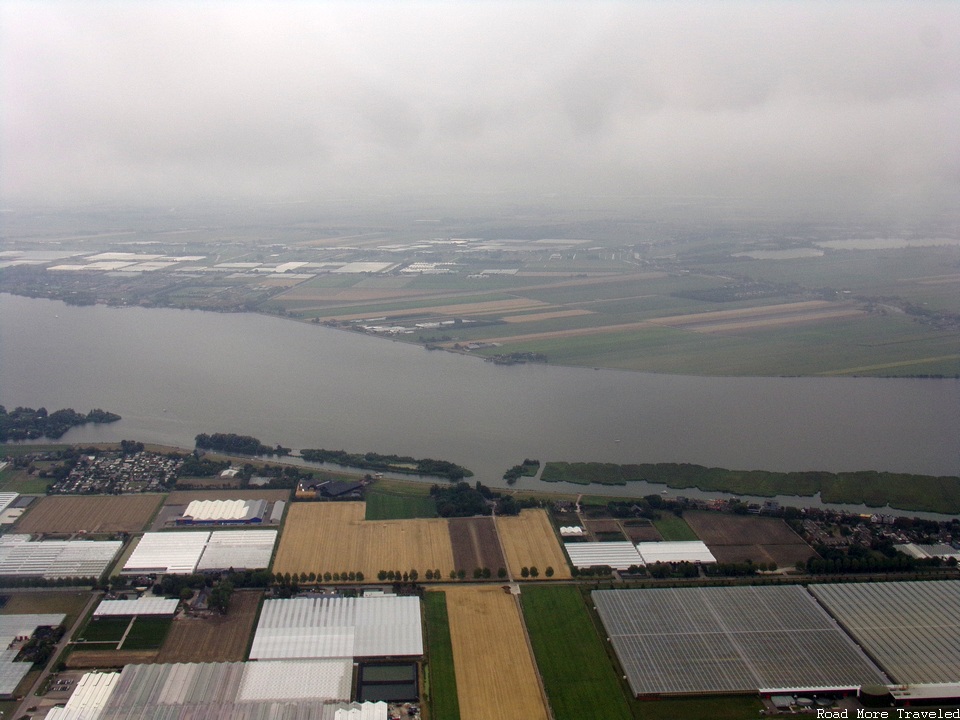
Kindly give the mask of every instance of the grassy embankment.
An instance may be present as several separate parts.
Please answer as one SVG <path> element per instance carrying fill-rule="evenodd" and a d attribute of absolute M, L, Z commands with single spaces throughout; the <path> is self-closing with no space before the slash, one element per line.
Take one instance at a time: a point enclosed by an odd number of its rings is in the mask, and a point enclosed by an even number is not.
<path fill-rule="evenodd" d="M 628 482 L 641 480 L 663 484 L 674 489 L 697 488 L 701 490 L 768 497 L 779 495 L 811 497 L 820 492 L 822 501 L 832 503 L 861 504 L 871 507 L 890 506 L 897 509 L 952 514 L 960 512 L 960 477 L 948 476 L 941 477 L 899 473 L 868 471 L 841 473 L 817 472 L 794 472 L 740 471 L 686 464 L 647 464 L 617 465 L 609 463 L 582 463 L 548 462 L 541 477 L 546 482 L 565 482 L 584 484 L 624 485 Z"/>
<path fill-rule="evenodd" d="M 445 593 L 441 591 L 432 591 L 424 594 L 423 598 L 426 627 L 428 661 L 425 667 L 425 694 L 428 700 L 431 720 L 459 720 L 460 715 L 455 672 Z"/>

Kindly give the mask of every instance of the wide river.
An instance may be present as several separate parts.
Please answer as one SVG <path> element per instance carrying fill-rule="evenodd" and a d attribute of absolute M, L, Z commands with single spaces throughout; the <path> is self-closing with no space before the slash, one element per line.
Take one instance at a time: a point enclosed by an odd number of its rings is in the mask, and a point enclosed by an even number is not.
<path fill-rule="evenodd" d="M 524 459 L 629 462 L 684 462 L 739 469 L 798 470 L 883 470 L 945 475 L 960 474 L 960 381 L 949 379 L 792 378 L 707 378 L 538 365 L 498 366 L 472 358 L 266 316 L 138 308 L 72 307 L 59 302 L 0 294 L 0 402 L 6 406 L 103 408 L 123 415 L 119 423 L 74 429 L 63 438 L 74 443 L 128 438 L 192 448 L 196 433 L 231 432 L 254 435 L 267 444 L 390 453 L 451 460 L 470 468 L 485 484 L 502 485 L 502 472 Z M 540 485 L 525 478 L 518 487 Z"/>

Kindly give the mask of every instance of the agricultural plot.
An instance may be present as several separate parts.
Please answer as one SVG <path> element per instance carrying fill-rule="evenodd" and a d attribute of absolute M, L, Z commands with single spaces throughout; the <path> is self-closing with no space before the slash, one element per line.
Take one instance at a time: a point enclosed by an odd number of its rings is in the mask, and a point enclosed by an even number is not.
<path fill-rule="evenodd" d="M 536 567 L 543 579 L 545 569 L 551 566 L 554 570 L 554 578 L 566 579 L 571 577 L 570 570 L 565 556 L 546 512 L 540 509 L 525 509 L 517 516 L 504 516 L 496 518 L 496 524 L 511 575 L 519 578 L 523 567 Z"/>
<path fill-rule="evenodd" d="M 433 716 L 447 720 L 459 720 L 460 716 L 453 654 L 445 593 L 440 591 L 432 591 L 424 594 L 424 617 L 426 626 L 427 662 L 424 670 L 426 679 L 424 688 L 431 707 Z"/>
<path fill-rule="evenodd" d="M 286 573 L 363 572 L 366 579 L 375 581 L 380 570 L 406 571 L 416 569 L 422 578 L 428 569 L 440 570 L 443 578 L 455 567 L 447 521 L 443 519 L 365 521 L 365 503 L 338 502 L 334 503 L 294 503 L 289 509 L 284 530 L 273 567 L 274 572 Z"/>
<path fill-rule="evenodd" d="M 163 495 L 143 494 L 114 496 L 53 496 L 45 497 L 23 517 L 17 526 L 17 533 L 92 533 L 137 532 L 142 530 L 156 511 L 163 499 Z"/>
<path fill-rule="evenodd" d="M 451 543 L 453 551 L 455 567 L 469 573 L 478 568 L 488 568 L 495 574 L 500 567 L 506 568 L 506 564 L 501 549 L 493 519 L 486 517 L 477 517 L 473 518 L 456 518 L 448 520 Z"/>
<path fill-rule="evenodd" d="M 555 720 L 579 720 L 583 718 L 594 718 L 630 720 L 633 716 L 626 696 L 600 638 L 595 630 L 580 593 L 576 586 L 526 586 L 520 597 L 526 625 Z"/>
<path fill-rule="evenodd" d="M 523 624 L 515 598 L 498 587 L 456 587 L 446 591 L 446 595 L 460 713 L 462 720 L 513 720 L 518 717 L 527 720 L 546 720 L 547 714 L 540 691 L 536 667 L 525 640 Z"/>
<path fill-rule="evenodd" d="M 428 495 L 413 495 L 406 493 L 392 493 L 375 487 L 368 489 L 365 493 L 366 511 L 365 520 L 416 519 L 414 518 L 435 518 L 437 514 L 435 501 Z"/>
<path fill-rule="evenodd" d="M 248 643 L 253 629 L 262 595 L 261 591 L 243 590 L 235 592 L 231 598 L 228 614 L 205 617 L 184 617 L 175 619 L 156 659 L 159 663 L 218 662 L 235 662 L 245 660 Z"/>
<path fill-rule="evenodd" d="M 751 559 L 754 563 L 775 563 L 779 567 L 792 567 L 799 561 L 805 561 L 816 554 L 781 518 L 745 516 L 710 512 L 686 512 L 684 519 L 709 548 L 719 563 L 741 563 Z"/>
<path fill-rule="evenodd" d="M 130 664 L 141 664 L 154 662 L 157 656 L 157 650 L 132 650 L 126 651 L 104 650 L 86 650 L 74 649 L 68 656 L 65 662 L 67 668 L 73 670 L 87 670 L 113 668 L 120 668 Z"/>

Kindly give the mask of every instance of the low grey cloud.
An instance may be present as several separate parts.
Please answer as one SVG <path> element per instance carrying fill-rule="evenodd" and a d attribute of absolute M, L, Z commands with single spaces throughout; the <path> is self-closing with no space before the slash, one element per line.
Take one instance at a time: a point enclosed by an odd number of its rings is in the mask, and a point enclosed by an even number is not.
<path fill-rule="evenodd" d="M 332 196 L 500 193 L 519 197 L 702 194 L 769 202 L 887 207 L 956 199 L 960 154 L 960 5 L 952 2 L 606 2 L 402 3 L 277 2 L 34 2 L 2 0 L 0 7 L 0 198 L 4 202 L 166 202 L 230 197 L 312 199 Z"/>

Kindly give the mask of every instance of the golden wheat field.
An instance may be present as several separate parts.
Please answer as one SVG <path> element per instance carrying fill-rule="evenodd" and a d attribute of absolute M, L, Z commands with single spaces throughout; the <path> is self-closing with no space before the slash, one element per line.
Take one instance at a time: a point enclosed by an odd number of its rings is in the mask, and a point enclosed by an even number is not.
<path fill-rule="evenodd" d="M 571 577 L 567 561 L 546 512 L 541 509 L 523 509 L 519 516 L 497 516 L 496 521 L 498 531 L 511 575 L 516 579 L 520 579 L 522 567 L 536 567 L 539 572 L 539 578 L 544 580 L 546 567 L 554 568 L 554 578 L 566 579 Z"/>
<path fill-rule="evenodd" d="M 295 503 L 290 507 L 273 568 L 274 572 L 286 573 L 363 572 L 367 581 L 376 581 L 379 570 L 407 572 L 415 568 L 422 579 L 427 570 L 440 570 L 444 578 L 455 567 L 447 521 L 443 519 L 391 520 L 364 521 L 365 504 L 361 502 L 332 502 L 328 503 Z"/>
<path fill-rule="evenodd" d="M 499 587 L 460 587 L 445 590 L 461 720 L 545 720 L 547 716 L 534 663 L 526 639 L 516 599 Z"/>

